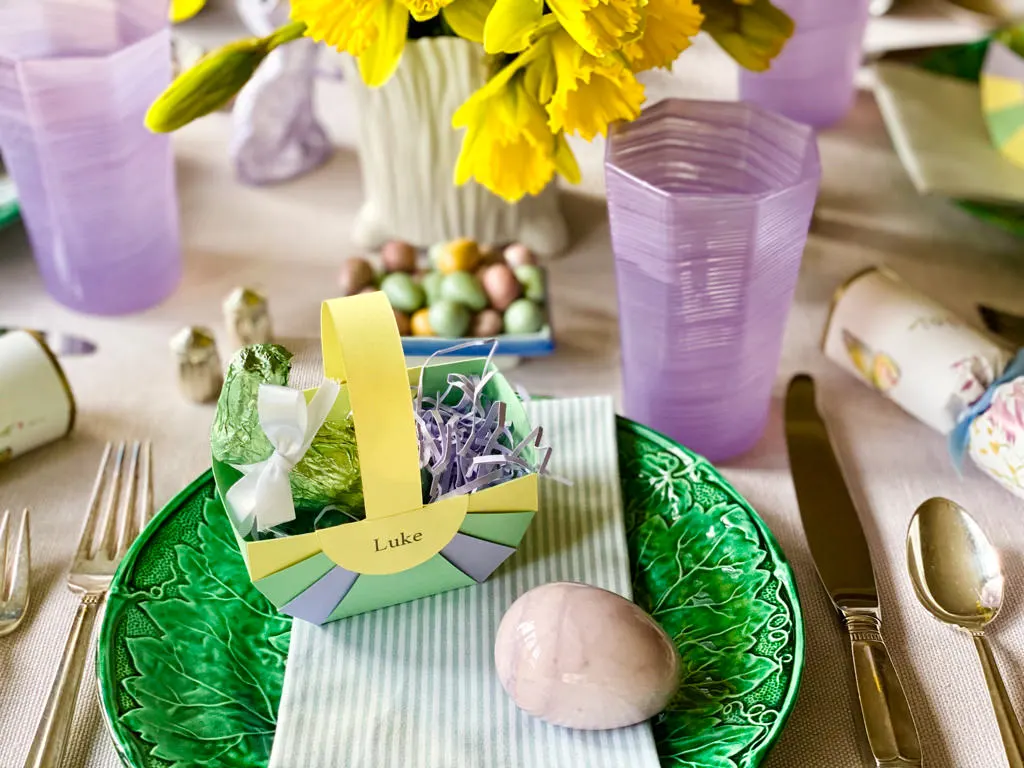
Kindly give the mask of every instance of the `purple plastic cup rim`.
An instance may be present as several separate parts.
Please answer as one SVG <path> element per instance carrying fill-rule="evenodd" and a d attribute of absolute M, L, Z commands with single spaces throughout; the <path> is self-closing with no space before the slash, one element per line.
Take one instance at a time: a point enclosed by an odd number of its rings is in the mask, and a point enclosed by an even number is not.
<path fill-rule="evenodd" d="M 758 106 L 741 102 L 686 101 L 678 99 L 667 99 L 646 108 L 640 118 L 630 123 L 617 123 L 611 127 L 605 151 L 606 185 L 610 193 L 616 178 L 632 187 L 632 195 L 643 194 L 656 198 L 650 202 L 670 209 L 698 205 L 716 206 L 761 205 L 791 191 L 794 187 L 808 184 L 816 186 L 820 177 L 820 162 L 815 131 L 810 127 Z M 728 129 L 736 133 L 747 133 L 747 140 L 770 141 L 770 132 L 791 134 L 793 143 L 803 149 L 799 158 L 791 157 L 786 180 L 765 184 L 764 188 L 752 191 L 711 191 L 691 193 L 676 192 L 615 163 L 616 146 L 632 131 L 640 130 L 644 121 L 655 121 L 679 104 L 685 104 L 686 116 L 668 117 L 693 125 L 703 123 L 709 130 Z M 707 141 L 715 137 L 708 136 L 703 139 Z"/>
<path fill-rule="evenodd" d="M 6 0 L 0 6 L 0 57 L 9 61 L 76 60 L 102 59 L 116 54 L 170 27 L 165 4 L 136 0 Z"/>

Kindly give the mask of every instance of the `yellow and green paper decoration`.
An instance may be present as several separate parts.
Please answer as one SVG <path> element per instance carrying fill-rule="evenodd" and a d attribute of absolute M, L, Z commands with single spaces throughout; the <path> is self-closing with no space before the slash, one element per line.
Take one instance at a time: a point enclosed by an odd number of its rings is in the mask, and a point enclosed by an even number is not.
<path fill-rule="evenodd" d="M 1007 159 L 1019 166 L 1024 167 L 1024 58 L 1005 43 L 1013 33 L 1007 33 L 993 39 L 990 43 L 980 77 L 980 85 L 983 115 L 992 142 Z"/>
<path fill-rule="evenodd" d="M 279 611 L 317 625 L 484 581 L 514 553 L 538 509 L 538 474 L 534 472 L 470 493 L 424 502 L 411 390 L 420 380 L 421 368 L 406 368 L 393 311 L 384 293 L 377 292 L 323 302 L 321 321 L 325 377 L 343 384 L 326 420 L 347 420 L 350 414 L 355 426 L 366 518 L 307 533 L 254 541 L 229 513 L 252 583 Z M 524 454 L 533 462 L 535 448 L 525 442 L 532 431 L 524 407 L 512 386 L 486 359 L 442 361 L 421 370 L 425 391 L 444 392 L 449 374 L 489 377 L 483 391 L 489 400 L 504 403 L 515 443 L 524 443 Z M 243 476 L 239 470 L 213 458 L 213 470 L 220 497 L 229 509 L 229 491 Z"/>

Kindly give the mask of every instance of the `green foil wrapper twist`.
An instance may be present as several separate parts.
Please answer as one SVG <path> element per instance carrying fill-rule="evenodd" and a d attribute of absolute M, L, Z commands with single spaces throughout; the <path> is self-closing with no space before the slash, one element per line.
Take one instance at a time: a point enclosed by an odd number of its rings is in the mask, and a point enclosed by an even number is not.
<path fill-rule="evenodd" d="M 258 422 L 258 388 L 263 383 L 286 387 L 291 366 L 292 354 L 282 346 L 274 344 L 257 344 L 240 349 L 232 359 L 228 368 L 211 430 L 211 447 L 215 459 L 234 465 L 259 463 L 269 458 L 274 450 Z M 316 435 L 310 448 L 290 474 L 290 483 L 297 513 L 296 521 L 279 527 L 280 532 L 290 535 L 314 530 L 316 515 L 330 505 L 349 511 L 348 519 L 362 517 L 363 501 L 354 428 L 350 419 L 344 422 L 327 421 Z"/>

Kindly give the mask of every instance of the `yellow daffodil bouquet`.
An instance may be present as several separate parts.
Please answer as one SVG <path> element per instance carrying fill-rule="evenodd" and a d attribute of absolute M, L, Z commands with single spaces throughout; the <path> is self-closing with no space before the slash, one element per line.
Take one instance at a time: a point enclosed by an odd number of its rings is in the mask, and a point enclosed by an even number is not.
<path fill-rule="evenodd" d="M 355 57 L 363 81 L 372 88 L 386 84 L 399 64 L 407 40 L 428 36 L 453 35 L 480 44 L 489 56 L 492 76 L 453 113 L 452 128 L 466 129 L 455 170 L 455 184 L 475 180 L 510 203 L 542 191 L 557 172 L 575 184 L 581 174 L 565 137 L 570 133 L 588 140 L 605 133 L 612 121 L 636 119 L 646 96 L 636 74 L 657 67 L 668 68 L 702 28 L 741 65 L 754 71 L 765 71 L 793 32 L 792 20 L 767 0 L 356 0 L 291 0 L 291 22 L 266 37 L 238 41 L 213 52 L 177 78 L 150 108 L 146 123 L 153 131 L 170 132 L 223 106 L 248 81 L 267 53 L 305 35 Z M 176 0 L 195 12 L 197 0 Z"/>

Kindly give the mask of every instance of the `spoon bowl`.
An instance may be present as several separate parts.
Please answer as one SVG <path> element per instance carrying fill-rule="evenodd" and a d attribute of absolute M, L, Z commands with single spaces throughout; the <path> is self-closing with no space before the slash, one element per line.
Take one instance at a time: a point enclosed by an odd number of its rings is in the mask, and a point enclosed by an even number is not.
<path fill-rule="evenodd" d="M 909 526 L 907 541 L 907 562 L 914 589 L 923 606 L 941 621 L 961 628 L 971 635 L 980 660 L 1010 768 L 1024 768 L 1024 733 L 1015 714 L 984 629 L 996 616 L 1002 604 L 1004 581 L 999 555 L 975 520 L 961 507 L 948 499 L 934 498 L 923 503 L 916 511 Z"/>
<path fill-rule="evenodd" d="M 919 507 L 910 524 L 907 543 L 907 560 L 913 585 L 918 598 L 928 611 L 941 621 L 972 631 L 979 631 L 996 617 L 1003 601 L 1004 581 L 999 555 L 975 520 L 959 505 L 947 499 L 933 497 Z"/>

